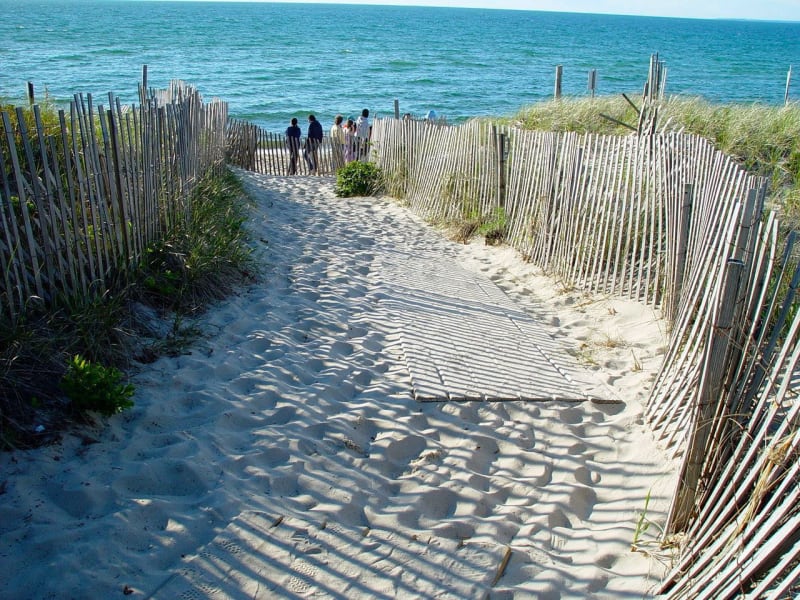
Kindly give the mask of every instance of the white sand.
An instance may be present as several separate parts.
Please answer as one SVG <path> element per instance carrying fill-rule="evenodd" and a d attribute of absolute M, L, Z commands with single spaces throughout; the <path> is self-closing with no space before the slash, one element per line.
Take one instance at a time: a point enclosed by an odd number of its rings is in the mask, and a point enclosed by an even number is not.
<path fill-rule="evenodd" d="M 671 492 L 675 472 L 641 422 L 642 404 L 665 347 L 663 324 L 653 311 L 632 302 L 568 292 L 506 248 L 453 244 L 390 200 L 335 198 L 330 179 L 245 176 L 258 204 L 252 224 L 266 270 L 264 281 L 210 311 L 198 323 L 209 334 L 184 356 L 160 359 L 136 376 L 135 409 L 111 418 L 107 427 L 69 435 L 57 446 L 0 455 L 0 596 L 7 598 L 161 598 L 433 598 L 642 598 L 652 589 L 659 562 L 630 550 L 638 515 L 650 490 L 649 518 L 658 519 Z M 572 352 L 623 403 L 507 402 L 418 403 L 411 395 L 409 375 L 392 323 L 380 321 L 374 258 L 389 247 L 413 255 L 425 250 L 496 283 Z"/>

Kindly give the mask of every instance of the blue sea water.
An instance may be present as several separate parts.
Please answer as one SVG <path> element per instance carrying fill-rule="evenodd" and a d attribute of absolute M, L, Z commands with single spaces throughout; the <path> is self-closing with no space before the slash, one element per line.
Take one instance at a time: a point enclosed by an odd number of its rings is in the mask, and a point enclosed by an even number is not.
<path fill-rule="evenodd" d="M 231 114 L 276 131 L 284 130 L 289 118 L 314 112 L 327 125 L 335 114 L 357 115 L 364 106 L 379 116 L 393 114 L 396 98 L 402 111 L 421 116 L 431 109 L 456 122 L 478 115 L 511 115 L 524 106 L 552 97 L 556 65 L 563 65 L 563 93 L 567 96 L 587 96 L 588 72 L 597 69 L 597 94 L 640 93 L 646 79 L 650 55 L 657 52 L 668 68 L 666 93 L 702 96 L 712 101 L 783 103 L 789 67 L 796 65 L 791 99 L 800 99 L 800 23 L 662 18 L 500 10 L 354 5 L 205 2 L 151 2 L 116 0 L 0 0 L 0 98 L 22 102 L 28 80 L 58 103 L 68 101 L 75 93 L 92 94 L 96 103 L 104 103 L 110 90 L 126 103 L 137 103 L 137 86 L 146 63 L 150 87 L 165 87 L 174 78 L 194 84 L 207 100 L 215 96 L 229 102 Z"/>

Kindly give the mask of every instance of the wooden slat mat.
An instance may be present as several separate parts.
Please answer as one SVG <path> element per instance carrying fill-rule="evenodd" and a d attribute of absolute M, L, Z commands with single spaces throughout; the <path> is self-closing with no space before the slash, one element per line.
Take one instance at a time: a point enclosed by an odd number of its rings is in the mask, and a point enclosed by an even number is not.
<path fill-rule="evenodd" d="M 609 389 L 578 364 L 565 348 L 489 279 L 463 269 L 453 262 L 398 253 L 395 260 L 383 262 L 377 270 L 386 287 L 381 303 L 389 318 L 399 329 L 415 397 L 421 401 L 474 400 L 496 401 L 509 400 L 616 401 Z"/>

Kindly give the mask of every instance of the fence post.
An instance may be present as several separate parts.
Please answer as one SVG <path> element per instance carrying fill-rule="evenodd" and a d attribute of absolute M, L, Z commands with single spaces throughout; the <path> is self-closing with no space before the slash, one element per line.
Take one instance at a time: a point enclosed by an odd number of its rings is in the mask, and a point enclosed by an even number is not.
<path fill-rule="evenodd" d="M 686 272 L 686 262 L 688 250 L 688 241 L 691 221 L 693 201 L 694 183 L 687 183 L 684 188 L 683 200 L 681 210 L 681 220 L 678 235 L 678 240 L 676 256 L 676 266 L 675 279 L 673 291 L 673 318 L 681 295 Z"/>
<path fill-rule="evenodd" d="M 596 69 L 591 69 L 589 72 L 588 83 L 588 87 L 591 92 L 591 97 L 594 98 L 596 90 L 596 77 L 597 73 Z"/>
<path fill-rule="evenodd" d="M 498 166 L 498 207 L 505 208 L 506 186 L 506 155 L 507 135 L 501 132 L 497 138 Z"/>
<path fill-rule="evenodd" d="M 146 64 L 142 68 L 142 85 L 140 93 L 140 102 L 143 106 L 145 104 L 147 96 L 148 74 L 148 68 Z"/>
<path fill-rule="evenodd" d="M 394 109 L 395 119 L 397 120 L 401 119 L 400 118 L 399 100 L 395 99 L 394 102 Z"/>
<path fill-rule="evenodd" d="M 33 82 L 28 81 L 30 82 L 27 82 L 27 93 L 29 105 L 33 105 L 35 102 L 34 86 Z"/>
<path fill-rule="evenodd" d="M 701 477 L 706 458 L 710 454 L 708 444 L 711 432 L 715 427 L 714 418 L 722 398 L 730 334 L 733 324 L 739 285 L 744 265 L 741 260 L 727 259 L 723 286 L 704 362 L 697 402 L 694 412 L 694 421 L 686 457 L 683 463 L 678 485 L 665 530 L 667 534 L 683 531 L 690 525 L 699 491 Z"/>
<path fill-rule="evenodd" d="M 127 279 L 129 277 L 131 264 L 138 258 L 135 253 L 128 229 L 127 225 L 130 221 L 128 213 L 128 208 L 126 204 L 126 199 L 123 194 L 122 181 L 122 176 L 123 170 L 120 157 L 121 149 L 121 141 L 119 137 L 118 124 L 115 120 L 114 114 L 112 109 L 108 109 L 106 114 L 108 123 L 110 140 L 110 154 L 109 158 L 112 164 L 114 183 L 115 189 L 119 206 L 121 224 L 120 228 L 125 252 L 127 259 L 123 275 Z M 110 105 L 113 105 L 110 98 Z"/>
<path fill-rule="evenodd" d="M 784 100 L 785 105 L 789 105 L 789 97 L 790 87 L 792 75 L 792 66 L 790 65 L 787 75 Z"/>
<path fill-rule="evenodd" d="M 562 94 L 562 83 L 563 65 L 557 65 L 556 68 L 555 82 L 554 95 L 554 99 L 559 100 Z"/>

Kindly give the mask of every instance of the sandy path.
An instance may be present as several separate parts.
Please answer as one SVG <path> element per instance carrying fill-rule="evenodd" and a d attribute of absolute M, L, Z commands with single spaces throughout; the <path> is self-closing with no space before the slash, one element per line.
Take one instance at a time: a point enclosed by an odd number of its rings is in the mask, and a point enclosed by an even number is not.
<path fill-rule="evenodd" d="M 129 597 L 205 597 L 478 598 L 641 597 L 650 586 L 651 561 L 628 550 L 645 496 L 652 489 L 651 512 L 664 508 L 672 471 L 639 420 L 646 385 L 656 369 L 664 340 L 653 312 L 632 303 L 565 293 L 507 250 L 451 244 L 399 206 L 385 200 L 335 198 L 330 180 L 244 176 L 258 204 L 252 224 L 265 267 L 265 280 L 215 308 L 199 322 L 209 335 L 186 356 L 160 359 L 136 377 L 136 408 L 115 418 L 92 438 L 72 434 L 59 446 L 0 456 L 4 492 L 0 497 L 0 591 L 13 598 L 109 598 L 130 587 Z M 623 404 L 505 402 L 418 403 L 414 396 L 397 329 L 374 309 L 387 291 L 377 267 L 388 253 L 438 256 L 441 269 L 455 264 L 499 285 L 522 308 L 547 325 L 553 337 L 596 364 L 591 370 Z M 493 585 L 503 558 L 509 558 L 502 577 Z"/>

